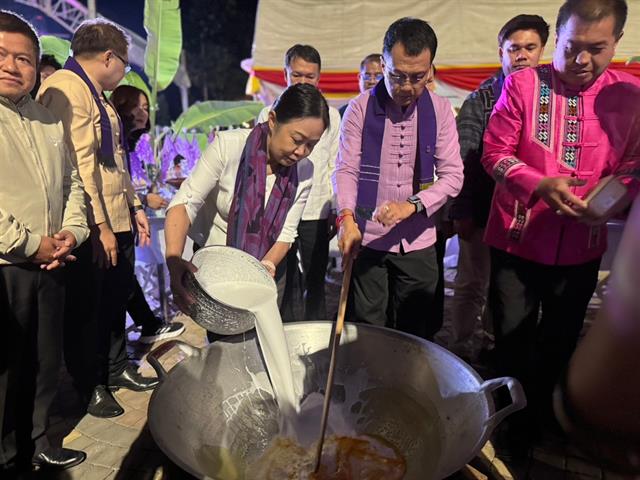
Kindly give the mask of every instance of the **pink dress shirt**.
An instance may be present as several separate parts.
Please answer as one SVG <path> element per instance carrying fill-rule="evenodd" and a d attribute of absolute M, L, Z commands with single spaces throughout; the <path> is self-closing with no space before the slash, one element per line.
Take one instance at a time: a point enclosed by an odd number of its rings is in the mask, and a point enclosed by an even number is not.
<path fill-rule="evenodd" d="M 430 92 L 435 112 L 437 125 L 437 136 L 435 154 L 435 172 L 437 179 L 431 187 L 420 192 L 414 191 L 414 171 L 417 154 L 417 111 L 415 102 L 404 111 L 392 101 L 388 103 L 380 162 L 380 181 L 377 194 L 377 206 L 387 201 L 400 202 L 415 194 L 420 197 L 426 211 L 412 215 L 394 227 L 386 227 L 370 220 L 366 221 L 362 245 L 372 249 L 397 253 L 401 245 L 404 253 L 425 248 L 435 244 L 436 234 L 432 216 L 451 197 L 455 197 L 461 189 L 463 178 L 463 166 L 460 154 L 456 126 L 450 102 Z M 340 144 L 334 179 L 338 210 L 349 209 L 355 212 L 362 147 L 362 131 L 370 92 L 366 92 L 351 100 L 342 120 Z"/>
<path fill-rule="evenodd" d="M 607 70 L 586 90 L 571 90 L 560 79 L 551 64 L 512 73 L 506 80 L 501 96 L 494 109 L 484 139 L 483 165 L 497 182 L 484 240 L 490 245 L 520 257 L 547 265 L 571 265 L 585 263 L 601 256 L 606 249 L 606 226 L 590 227 L 566 216 L 558 215 L 534 193 L 536 188 L 543 177 L 570 176 L 586 180 L 586 185 L 573 188 L 575 196 L 583 197 L 605 176 L 637 165 L 639 149 L 640 80 L 623 72 Z"/>

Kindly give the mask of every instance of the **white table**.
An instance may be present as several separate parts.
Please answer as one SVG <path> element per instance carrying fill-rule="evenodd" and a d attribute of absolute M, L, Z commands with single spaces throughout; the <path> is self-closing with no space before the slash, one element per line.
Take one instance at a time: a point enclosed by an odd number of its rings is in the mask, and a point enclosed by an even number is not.
<path fill-rule="evenodd" d="M 164 211 L 147 211 L 151 233 L 151 245 L 146 247 L 136 247 L 135 251 L 136 265 L 136 275 L 151 308 L 155 311 L 160 311 L 165 321 L 169 321 L 170 317 L 177 311 L 170 301 L 171 294 L 165 260 Z M 193 242 L 188 237 L 183 257 L 187 259 L 191 259 L 193 248 Z"/>

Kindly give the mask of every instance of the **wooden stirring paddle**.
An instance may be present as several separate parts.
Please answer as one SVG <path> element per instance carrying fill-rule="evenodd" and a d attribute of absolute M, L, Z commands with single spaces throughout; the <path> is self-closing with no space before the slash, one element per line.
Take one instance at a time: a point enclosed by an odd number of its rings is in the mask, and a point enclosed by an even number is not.
<path fill-rule="evenodd" d="M 336 324 L 333 339 L 331 345 L 331 352 L 329 368 L 324 398 L 320 432 L 320 437 L 317 446 L 314 473 L 319 471 L 326 430 L 332 392 L 333 382 L 337 358 L 337 350 L 340 340 L 343 328 L 352 270 L 353 263 L 353 259 L 351 255 L 344 255 L 343 260 L 344 270 Z"/>

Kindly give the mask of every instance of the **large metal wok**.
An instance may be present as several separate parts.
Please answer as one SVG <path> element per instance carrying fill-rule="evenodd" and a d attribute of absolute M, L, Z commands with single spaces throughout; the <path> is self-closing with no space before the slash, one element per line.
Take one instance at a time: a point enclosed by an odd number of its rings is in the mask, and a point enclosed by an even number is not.
<path fill-rule="evenodd" d="M 448 351 L 430 342 L 399 332 L 373 326 L 346 324 L 339 351 L 332 407 L 332 412 L 343 413 L 352 421 L 355 432 L 381 435 L 401 451 L 407 462 L 406 480 L 441 479 L 460 469 L 478 453 L 494 429 L 507 415 L 524 407 L 526 403 L 520 383 L 511 378 L 500 378 L 484 382 L 472 368 Z M 150 401 L 148 418 L 150 430 L 159 447 L 179 466 L 196 477 L 220 479 L 244 478 L 244 467 L 259 457 L 278 430 L 278 413 L 254 331 L 197 349 L 179 341 L 165 343 L 149 354 L 148 359 L 161 380 Z M 297 389 L 305 395 L 324 389 L 329 360 L 328 342 L 331 336 L 332 322 L 301 322 L 284 325 Z M 187 356 L 168 373 L 160 363 L 160 358 L 174 347 L 178 348 Z M 509 389 L 513 402 L 496 413 L 491 392 L 504 385 Z"/>

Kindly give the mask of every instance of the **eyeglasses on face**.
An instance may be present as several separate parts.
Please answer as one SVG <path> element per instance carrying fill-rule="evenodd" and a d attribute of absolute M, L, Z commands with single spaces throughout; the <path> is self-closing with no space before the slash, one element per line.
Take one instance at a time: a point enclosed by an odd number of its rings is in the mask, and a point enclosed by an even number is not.
<path fill-rule="evenodd" d="M 374 81 L 378 82 L 382 79 L 384 75 L 381 73 L 375 73 L 377 74 L 370 73 L 364 72 L 366 73 L 362 73 L 362 78 L 366 81 Z"/>
<path fill-rule="evenodd" d="M 396 72 L 392 72 L 387 69 L 385 69 L 386 74 L 391 82 L 397 85 L 404 85 L 408 81 L 412 85 L 417 85 L 426 80 L 428 76 L 428 72 L 416 74 L 409 75 L 402 73 Z"/>
<path fill-rule="evenodd" d="M 112 51 L 112 52 L 117 58 L 121 60 L 125 67 L 125 74 L 130 72 L 131 70 L 131 65 L 121 56 L 117 53 Z"/>

